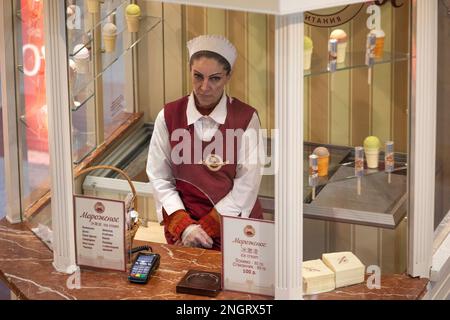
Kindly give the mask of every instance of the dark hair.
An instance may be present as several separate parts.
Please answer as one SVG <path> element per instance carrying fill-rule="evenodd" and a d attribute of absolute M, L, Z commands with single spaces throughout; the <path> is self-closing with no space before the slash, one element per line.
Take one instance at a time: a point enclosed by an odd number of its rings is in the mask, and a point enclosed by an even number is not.
<path fill-rule="evenodd" d="M 204 51 L 199 51 L 192 55 L 192 56 L 190 60 L 190 66 L 192 69 L 193 62 L 203 57 L 204 57 L 216 60 L 218 63 L 222 65 L 224 69 L 227 73 L 227 75 L 229 75 L 231 71 L 231 66 L 229 62 L 222 56 L 214 52 L 210 51 Z"/>

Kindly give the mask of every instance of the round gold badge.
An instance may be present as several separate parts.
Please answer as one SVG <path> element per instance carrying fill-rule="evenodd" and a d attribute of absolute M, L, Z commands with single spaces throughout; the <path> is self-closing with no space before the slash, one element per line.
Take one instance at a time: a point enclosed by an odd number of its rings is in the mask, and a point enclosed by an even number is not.
<path fill-rule="evenodd" d="M 207 166 L 210 171 L 216 172 L 220 170 L 223 166 L 227 164 L 227 163 L 222 161 L 224 160 L 218 155 L 214 154 L 210 154 L 203 163 L 203 164 Z"/>

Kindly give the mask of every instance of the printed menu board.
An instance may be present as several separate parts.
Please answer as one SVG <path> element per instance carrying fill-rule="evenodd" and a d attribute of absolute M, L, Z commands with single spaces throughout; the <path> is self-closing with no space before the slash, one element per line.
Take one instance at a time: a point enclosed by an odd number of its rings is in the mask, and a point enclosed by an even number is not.
<path fill-rule="evenodd" d="M 269 221 L 239 218 L 222 216 L 222 275 L 223 289 L 226 290 L 274 296 L 275 290 L 274 282 L 275 278 L 275 232 L 274 223 Z"/>
<path fill-rule="evenodd" d="M 125 236 L 125 202 L 81 196 L 74 196 L 75 227 L 77 263 L 80 266 L 85 266 L 104 269 L 126 271 Z"/>

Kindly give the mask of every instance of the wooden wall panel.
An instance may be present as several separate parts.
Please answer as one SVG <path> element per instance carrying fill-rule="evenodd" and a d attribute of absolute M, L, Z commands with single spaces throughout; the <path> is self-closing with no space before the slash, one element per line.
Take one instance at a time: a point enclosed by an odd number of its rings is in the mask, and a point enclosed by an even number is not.
<path fill-rule="evenodd" d="M 372 100 L 372 118 L 370 134 L 378 137 L 382 143 L 392 139 L 391 128 L 392 89 L 392 64 L 383 64 L 379 65 L 375 65 L 373 69 Z M 382 7 L 381 13 L 383 18 L 382 20 L 382 28 L 386 34 L 384 51 L 391 53 L 393 40 L 392 33 L 393 7 L 390 5 L 386 5 Z"/>
<path fill-rule="evenodd" d="M 183 23 L 182 14 L 182 9 L 181 5 L 171 4 L 164 4 L 164 31 L 163 35 L 164 39 L 164 62 L 165 78 L 164 76 L 165 98 L 166 102 L 174 101 L 185 94 L 182 79 L 184 79 L 185 75 L 187 61 L 184 56 L 185 46 L 183 43 L 184 38 L 181 32 Z M 177 78 L 177 82 L 173 80 Z"/>
<path fill-rule="evenodd" d="M 205 34 L 207 29 L 206 8 L 199 7 L 193 6 L 185 6 L 185 29 L 184 31 L 186 35 L 185 40 L 186 42 L 200 35 Z M 187 63 L 186 70 L 185 88 L 187 89 L 187 93 L 190 93 L 192 90 L 191 78 L 189 70 L 189 66 Z M 186 59 L 188 62 L 188 53 L 185 47 L 186 53 Z"/>
<path fill-rule="evenodd" d="M 269 112 L 268 107 L 268 100 L 267 61 L 267 20 L 265 15 L 250 13 L 248 15 L 248 72 L 248 103 L 258 110 L 259 117 L 263 128 L 267 128 L 270 124 L 268 120 L 268 116 Z"/>
<path fill-rule="evenodd" d="M 208 34 L 221 35 L 226 36 L 227 23 L 225 22 L 227 21 L 226 16 L 226 12 L 225 10 L 209 8 L 207 9 L 206 10 L 206 17 L 207 25 L 206 29 Z"/>
<path fill-rule="evenodd" d="M 321 254 L 327 251 L 327 223 L 328 222 L 314 219 L 304 219 L 303 227 L 304 239 L 314 239 L 314 241 L 305 241 L 303 251 L 303 260 L 306 261 L 306 260 L 321 259 Z"/>
<path fill-rule="evenodd" d="M 185 18 L 186 23 L 186 27 L 187 41 L 188 41 L 198 36 L 206 33 L 207 27 L 207 22 L 206 15 L 207 9 L 201 7 L 193 6 L 186 6 L 186 20 Z"/>
<path fill-rule="evenodd" d="M 329 133 L 330 134 L 329 141 L 330 143 L 340 145 L 349 145 L 350 141 L 350 103 L 351 105 L 350 97 L 350 71 L 345 70 L 334 73 L 330 77 L 330 88 L 331 92 L 330 99 L 330 119 L 329 124 L 330 128 Z M 338 27 L 343 30 L 350 36 L 350 23 Z M 347 53 L 351 47 L 351 39 L 350 37 L 347 49 Z"/>
<path fill-rule="evenodd" d="M 348 145 L 350 142 L 350 105 L 351 101 L 350 88 L 350 71 L 340 71 L 330 75 L 330 83 L 329 81 L 330 89 L 330 119 L 329 124 L 330 128 L 329 133 L 329 143 L 340 145 Z M 350 23 L 345 24 L 338 27 L 344 31 L 351 36 Z M 351 47 L 352 41 L 351 37 L 349 37 L 349 42 L 347 45 L 347 52 L 349 52 Z M 335 28 L 327 30 L 331 33 Z M 345 63 L 349 63 L 348 59 Z"/>
<path fill-rule="evenodd" d="M 350 107 L 351 103 L 350 88 L 350 71 L 341 71 L 332 76 L 332 78 L 330 82 L 332 90 L 332 94 L 330 98 L 331 107 L 330 110 L 330 136 L 329 143 L 337 145 L 342 145 L 346 146 L 350 144 Z"/>
<path fill-rule="evenodd" d="M 392 35 L 394 19 L 395 19 L 394 12 L 394 6 L 393 8 L 391 4 L 387 4 L 381 7 L 381 16 L 382 14 L 381 25 L 382 29 L 385 33 L 386 34 L 384 50 L 387 52 L 392 52 L 392 51 L 394 47 L 394 38 Z"/>
<path fill-rule="evenodd" d="M 329 235 L 330 243 L 330 249 L 332 252 L 347 251 L 353 251 L 354 249 L 353 229 L 354 229 L 353 225 L 346 223 L 342 223 L 337 222 L 331 223 L 330 230 L 330 237 Z"/>
<path fill-rule="evenodd" d="M 407 152 L 408 130 L 408 107 L 410 102 L 409 97 L 409 61 L 393 62 L 393 73 L 394 77 L 393 84 L 393 93 L 392 126 L 393 138 L 396 150 L 402 152 Z M 403 7 L 395 9 L 394 12 L 393 36 L 394 38 L 393 43 L 394 51 L 399 52 L 408 53 L 410 46 L 410 36 L 405 36 L 405 31 L 410 22 L 410 5 L 404 5 Z"/>
<path fill-rule="evenodd" d="M 350 142 L 352 146 L 362 145 L 364 138 L 370 134 L 371 116 L 371 96 L 370 87 L 368 84 L 368 72 L 366 68 L 360 68 L 351 70 L 351 93 L 352 97 L 351 102 L 351 140 Z M 368 16 L 364 7 L 363 10 L 351 21 L 351 52 L 365 53 L 365 49 L 368 30 L 366 26 L 366 21 Z"/>
<path fill-rule="evenodd" d="M 145 113 L 144 121 L 154 121 L 159 112 L 164 105 L 165 101 L 164 93 L 166 89 L 164 79 L 165 75 L 164 70 L 164 51 L 163 25 L 161 22 L 153 32 L 148 33 L 146 41 L 141 41 L 138 47 L 138 64 L 139 68 L 138 77 L 139 92 L 138 103 L 139 101 L 138 110 Z M 143 11 L 146 15 L 150 15 L 162 18 L 163 14 L 162 4 L 154 2 L 142 1 L 139 3 Z"/>
<path fill-rule="evenodd" d="M 319 143 L 329 143 L 329 120 L 330 116 L 329 111 L 329 102 L 330 98 L 329 87 L 329 79 L 330 75 L 326 74 L 310 77 L 310 111 L 309 118 L 311 119 L 310 126 L 310 140 Z M 314 59 L 322 59 L 326 61 L 328 58 L 328 46 L 329 30 L 325 28 L 311 28 L 311 35 L 314 45 L 314 54 L 313 52 Z"/>
<path fill-rule="evenodd" d="M 376 265 L 381 266 L 381 257 L 380 255 L 381 249 L 379 245 L 379 229 L 377 228 L 367 226 L 355 225 L 355 243 L 354 254 L 360 258 L 364 262 L 366 266 L 371 265 Z"/>
<path fill-rule="evenodd" d="M 382 143 L 391 139 L 391 109 L 392 93 L 391 72 L 392 66 L 389 64 L 384 64 L 380 65 L 376 65 L 373 69 L 372 103 L 372 114 L 371 118 L 372 120 L 370 134 L 378 137 Z"/>
<path fill-rule="evenodd" d="M 233 78 L 229 85 L 229 94 L 245 102 L 248 102 L 248 70 L 247 66 L 249 62 L 248 58 L 248 36 L 246 28 L 247 24 L 247 13 L 234 11 L 229 11 L 227 23 L 228 29 L 228 38 L 236 47 L 238 54 L 233 73 Z"/>

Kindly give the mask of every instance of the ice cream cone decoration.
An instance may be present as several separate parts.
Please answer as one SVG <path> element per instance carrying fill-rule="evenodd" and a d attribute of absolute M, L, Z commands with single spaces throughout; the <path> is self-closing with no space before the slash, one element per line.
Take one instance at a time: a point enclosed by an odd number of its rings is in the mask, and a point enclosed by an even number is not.
<path fill-rule="evenodd" d="M 370 33 L 375 35 L 376 37 L 376 41 L 374 53 L 376 58 L 378 59 L 383 57 L 385 40 L 385 35 L 384 31 L 380 29 L 375 29 L 377 30 L 372 30 Z"/>
<path fill-rule="evenodd" d="M 378 168 L 379 151 L 381 145 L 380 141 L 377 137 L 373 136 L 368 136 L 364 141 L 364 150 L 366 158 L 367 163 L 367 167 L 371 169 L 375 169 Z"/>
<path fill-rule="evenodd" d="M 105 51 L 108 53 L 115 52 L 117 33 L 117 28 L 113 23 L 109 22 L 104 25 L 103 30 L 103 38 L 105 47 Z"/>
<path fill-rule="evenodd" d="M 313 50 L 313 42 L 311 38 L 307 36 L 304 36 L 304 70 L 309 70 L 311 67 L 311 61 Z"/>
<path fill-rule="evenodd" d="M 344 63 L 345 61 L 346 56 L 347 40 L 347 35 L 345 31 L 341 29 L 335 29 L 330 35 L 330 39 L 334 39 L 338 41 L 337 48 L 337 63 Z"/>
<path fill-rule="evenodd" d="M 131 4 L 126 7 L 126 18 L 128 30 L 130 32 L 138 32 L 139 30 L 139 26 L 141 14 L 141 10 L 139 6 L 135 4 Z"/>
<path fill-rule="evenodd" d="M 330 154 L 327 148 L 323 147 L 317 147 L 312 153 L 318 157 L 318 176 L 321 177 L 327 176 L 328 174 L 329 160 Z"/>

